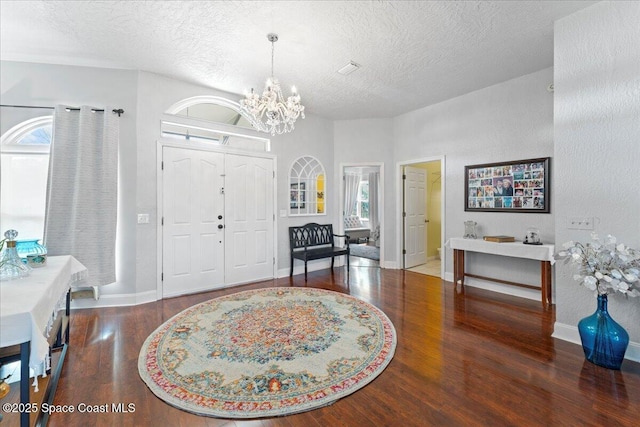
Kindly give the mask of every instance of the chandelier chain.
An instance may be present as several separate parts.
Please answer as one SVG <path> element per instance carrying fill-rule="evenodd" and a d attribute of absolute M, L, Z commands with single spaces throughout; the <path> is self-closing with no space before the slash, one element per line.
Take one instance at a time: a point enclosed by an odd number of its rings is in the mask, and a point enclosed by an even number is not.
<path fill-rule="evenodd" d="M 272 40 L 271 42 L 272 46 L 271 59 L 271 76 L 273 80 L 274 74 L 274 55 L 275 45 L 275 41 Z"/>

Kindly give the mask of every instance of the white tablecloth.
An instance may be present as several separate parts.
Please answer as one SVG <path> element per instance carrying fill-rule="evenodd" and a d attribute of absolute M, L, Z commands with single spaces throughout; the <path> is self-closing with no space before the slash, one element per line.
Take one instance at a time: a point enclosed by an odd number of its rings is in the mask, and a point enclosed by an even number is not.
<path fill-rule="evenodd" d="M 86 268 L 72 256 L 56 256 L 47 258 L 47 266 L 33 269 L 28 277 L 0 282 L 0 347 L 6 347 L 30 341 L 31 347 L 29 366 L 38 374 L 42 372 L 43 366 L 48 355 L 49 347 L 47 336 L 59 310 L 64 307 L 67 292 L 70 288 L 72 283 L 86 277 Z"/>
<path fill-rule="evenodd" d="M 521 242 L 506 242 L 500 243 L 487 241 L 480 239 L 451 238 L 448 242 L 449 246 L 453 249 L 463 250 L 506 256 L 544 261 L 550 261 L 552 265 L 555 263 L 554 252 L 555 246 L 551 244 L 535 245 L 528 245 Z"/>

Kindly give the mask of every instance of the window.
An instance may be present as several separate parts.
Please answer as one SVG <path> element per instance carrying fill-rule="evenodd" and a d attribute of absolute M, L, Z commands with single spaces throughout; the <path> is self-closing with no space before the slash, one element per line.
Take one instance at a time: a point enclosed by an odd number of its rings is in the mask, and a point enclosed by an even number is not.
<path fill-rule="evenodd" d="M 204 143 L 248 151 L 270 152 L 270 140 L 261 136 L 251 125 L 248 118 L 244 116 L 237 102 L 224 98 L 212 96 L 196 96 L 179 101 L 166 110 L 166 114 L 171 116 L 170 120 L 161 120 L 161 133 L 163 137 L 197 143 Z"/>
<path fill-rule="evenodd" d="M 15 126 L 5 133 L 0 140 L 1 161 L 0 216 L 0 222 L 2 226 L 1 235 L 8 229 L 16 229 L 19 233 L 18 239 L 43 239 L 49 159 L 49 153 L 52 135 L 52 116 L 44 116 L 25 121 Z"/>
<path fill-rule="evenodd" d="M 361 180 L 359 184 L 357 202 L 356 207 L 357 213 L 356 211 L 357 216 L 363 219 L 369 219 L 369 181 Z"/>

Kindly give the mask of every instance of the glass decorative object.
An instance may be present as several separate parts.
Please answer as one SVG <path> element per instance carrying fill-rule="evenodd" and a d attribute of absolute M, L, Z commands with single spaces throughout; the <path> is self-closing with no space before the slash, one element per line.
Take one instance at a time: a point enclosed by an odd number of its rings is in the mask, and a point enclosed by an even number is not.
<path fill-rule="evenodd" d="M 597 310 L 591 315 L 581 320 L 578 324 L 578 328 L 582 342 L 582 345 L 586 359 L 594 364 L 611 369 L 619 370 L 623 361 L 624 357 L 629 341 L 629 336 L 626 330 L 612 319 L 609 314 L 607 308 L 608 299 L 606 294 L 602 294 L 597 296 Z"/>
<path fill-rule="evenodd" d="M 476 232 L 477 223 L 474 221 L 465 221 L 464 224 L 465 228 L 465 232 L 463 238 L 473 239 L 477 239 L 477 230 Z"/>
<path fill-rule="evenodd" d="M 0 280 L 5 281 L 28 276 L 31 270 L 31 268 L 22 261 L 18 254 L 16 246 L 16 238 L 19 233 L 15 230 L 7 230 L 4 234 L 6 241 L 6 248 L 2 253 L 0 259 Z"/>
<path fill-rule="evenodd" d="M 47 251 L 46 247 L 38 243 L 38 239 L 30 239 L 26 240 L 16 240 L 16 246 L 18 254 L 25 263 L 28 255 L 46 255 Z"/>
<path fill-rule="evenodd" d="M 38 243 L 38 239 L 30 239 L 26 240 L 17 240 L 16 248 L 17 248 L 18 255 L 22 260 L 26 264 L 33 268 L 41 267 L 46 265 L 47 250 L 46 247 Z"/>
<path fill-rule="evenodd" d="M 539 229 L 532 227 L 528 228 L 523 242 L 524 244 L 537 245 L 541 245 L 542 243 L 540 237 L 540 233 Z"/>

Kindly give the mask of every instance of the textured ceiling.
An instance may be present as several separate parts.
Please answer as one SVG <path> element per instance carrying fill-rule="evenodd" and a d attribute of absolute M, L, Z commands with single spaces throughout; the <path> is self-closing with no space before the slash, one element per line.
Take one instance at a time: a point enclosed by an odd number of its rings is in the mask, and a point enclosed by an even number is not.
<path fill-rule="evenodd" d="M 287 95 L 289 86 L 296 84 L 308 113 L 335 119 L 391 117 L 551 66 L 553 61 L 553 22 L 593 3 L 581 1 L 279 1 L 272 2 L 236 1 L 2 1 L 0 5 L 0 57 L 4 60 L 24 61 L 144 70 L 238 94 L 251 87 L 261 91 L 270 72 L 271 46 L 265 37 L 268 32 L 277 32 L 281 39 L 275 44 L 275 73 Z M 363 67 L 348 77 L 335 72 L 352 59 Z"/>

